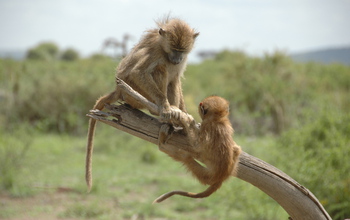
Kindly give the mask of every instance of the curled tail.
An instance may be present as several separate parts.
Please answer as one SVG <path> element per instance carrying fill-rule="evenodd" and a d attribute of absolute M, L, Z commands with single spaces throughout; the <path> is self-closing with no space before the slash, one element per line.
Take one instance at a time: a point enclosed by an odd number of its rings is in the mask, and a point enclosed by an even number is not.
<path fill-rule="evenodd" d="M 209 196 L 221 187 L 222 183 L 223 182 L 217 182 L 210 186 L 204 191 L 200 193 L 194 193 L 182 191 L 172 191 L 164 194 L 154 200 L 153 204 L 155 203 L 159 203 L 174 195 L 179 195 L 187 197 L 196 198 L 204 198 Z"/>
<path fill-rule="evenodd" d="M 86 156 L 85 173 L 85 177 L 88 188 L 88 192 L 90 192 L 92 185 L 92 160 L 93 146 L 93 142 L 96 124 L 97 121 L 92 118 L 89 120 L 88 137 L 86 152 Z M 104 108 L 105 104 L 110 104 L 118 100 L 118 95 L 117 91 L 113 91 L 113 92 L 98 99 L 95 104 L 94 109 L 102 110 Z"/>

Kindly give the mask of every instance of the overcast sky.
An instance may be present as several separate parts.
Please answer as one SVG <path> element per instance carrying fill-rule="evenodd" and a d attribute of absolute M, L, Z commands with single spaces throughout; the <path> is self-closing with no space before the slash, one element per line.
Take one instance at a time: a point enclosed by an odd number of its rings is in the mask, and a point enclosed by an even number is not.
<path fill-rule="evenodd" d="M 121 39 L 125 33 L 131 34 L 134 38 L 129 44 L 129 48 L 137 42 L 145 29 L 155 27 L 154 20 L 168 13 L 186 20 L 190 25 L 200 32 L 194 54 L 199 51 L 206 50 L 240 49 L 252 54 L 261 54 L 265 52 L 271 52 L 277 49 L 289 52 L 299 52 L 323 48 L 350 46 L 350 0 L 201 0 L 62 0 L 0 0 L 0 50 L 25 50 L 43 41 L 52 41 L 57 43 L 62 50 L 71 46 L 85 56 L 99 51 L 104 40 L 110 37 Z"/>

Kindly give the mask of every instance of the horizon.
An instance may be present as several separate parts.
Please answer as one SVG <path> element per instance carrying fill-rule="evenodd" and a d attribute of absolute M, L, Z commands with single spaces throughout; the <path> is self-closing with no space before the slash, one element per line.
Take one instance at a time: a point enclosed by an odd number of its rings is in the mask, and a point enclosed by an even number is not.
<path fill-rule="evenodd" d="M 60 49 L 72 48 L 79 52 L 83 57 L 99 52 L 104 40 L 112 37 L 121 41 L 124 34 L 130 34 L 133 38 L 128 43 L 128 50 L 137 43 L 146 29 L 155 27 L 155 20 L 163 15 L 171 12 L 172 16 L 182 18 L 200 33 L 193 51 L 189 57 L 190 61 L 196 58 L 199 51 L 205 51 L 240 50 L 250 55 L 257 56 L 276 51 L 284 51 L 289 54 L 300 53 L 331 48 L 350 47 L 350 29 L 346 28 L 350 19 L 350 1 L 340 0 L 336 3 L 325 0 L 289 0 L 281 2 L 277 0 L 268 0 L 263 2 L 252 0 L 245 1 L 241 0 L 232 1 L 226 0 L 215 1 L 211 0 L 202 1 L 194 0 L 165 1 L 155 0 L 146 3 L 140 0 L 109 0 L 99 1 L 95 0 L 77 1 L 64 0 L 56 1 L 35 0 L 28 2 L 17 0 L 8 1 L 0 0 L 0 24 L 3 32 L 0 36 L 0 51 L 26 51 L 42 42 L 48 41 L 56 43 Z"/>

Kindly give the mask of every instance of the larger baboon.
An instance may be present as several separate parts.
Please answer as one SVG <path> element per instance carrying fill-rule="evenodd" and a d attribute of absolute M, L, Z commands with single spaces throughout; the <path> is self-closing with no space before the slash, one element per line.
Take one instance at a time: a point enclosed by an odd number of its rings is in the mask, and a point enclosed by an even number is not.
<path fill-rule="evenodd" d="M 179 19 L 166 18 L 157 22 L 158 28 L 147 30 L 145 34 L 140 41 L 124 59 L 120 63 L 116 72 L 116 76 L 123 80 L 139 93 L 159 107 L 158 112 L 150 112 L 153 114 L 159 115 L 164 119 L 170 112 L 170 105 L 176 106 L 185 112 L 185 106 L 183 98 L 181 83 L 181 78 L 186 67 L 187 55 L 192 49 L 196 38 L 199 34 L 185 22 Z M 114 91 L 98 99 L 94 105 L 94 109 L 102 110 L 106 104 L 112 103 L 118 100 L 124 101 L 133 107 L 140 109 L 145 107 L 116 87 Z M 87 149 L 86 160 L 86 181 L 90 191 L 92 182 L 92 160 L 93 140 L 96 123 L 96 119 L 90 119 L 89 124 Z"/>

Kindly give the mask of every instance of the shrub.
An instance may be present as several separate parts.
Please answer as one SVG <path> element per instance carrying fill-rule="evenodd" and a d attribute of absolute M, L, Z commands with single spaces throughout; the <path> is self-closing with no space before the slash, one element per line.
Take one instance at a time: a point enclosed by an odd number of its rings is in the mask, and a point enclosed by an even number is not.
<path fill-rule="evenodd" d="M 27 59 L 32 60 L 53 60 L 57 58 L 59 52 L 59 48 L 58 47 L 55 43 L 49 42 L 40 43 L 40 44 L 34 48 L 28 50 L 26 57 Z"/>
<path fill-rule="evenodd" d="M 48 54 L 41 50 L 35 49 L 29 49 L 26 55 L 26 58 L 30 60 L 49 60 Z"/>
<path fill-rule="evenodd" d="M 61 58 L 62 60 L 67 61 L 74 61 L 78 60 L 80 56 L 79 57 L 79 53 L 75 50 L 71 48 L 70 48 L 66 50 L 62 53 Z"/>
<path fill-rule="evenodd" d="M 194 77 L 192 84 L 198 83 L 202 91 L 194 91 L 198 94 L 205 94 L 205 96 L 214 94 L 223 96 L 230 101 L 234 127 L 241 133 L 253 135 L 260 135 L 268 133 L 280 134 L 285 129 L 291 126 L 289 117 L 293 117 L 295 111 L 294 106 L 289 105 L 288 101 L 292 100 L 298 89 L 292 84 L 296 75 L 295 66 L 291 60 L 286 56 L 278 52 L 271 55 L 266 55 L 262 58 L 249 57 L 242 52 L 234 52 L 224 51 L 218 54 L 214 60 L 208 60 L 197 66 L 195 70 L 188 68 L 193 72 L 187 73 L 186 78 L 189 80 Z M 193 90 L 195 87 L 190 83 L 188 90 Z"/>
<path fill-rule="evenodd" d="M 17 176 L 20 175 L 22 169 L 26 162 L 26 156 L 31 144 L 30 131 L 27 131 L 27 128 L 24 124 L 22 128 L 18 128 L 14 131 L 11 132 L 11 135 L 3 130 L 1 130 L 0 135 L 0 191 L 2 190 L 6 191 L 10 191 L 16 187 Z"/>
<path fill-rule="evenodd" d="M 348 201 L 350 197 L 350 178 L 349 174 L 350 166 L 349 160 L 350 156 L 350 114 L 335 114 L 330 111 L 324 114 L 317 120 L 310 123 L 302 128 L 292 130 L 282 135 L 278 143 L 281 153 L 284 157 L 278 162 L 290 173 L 288 174 L 310 189 L 330 213 L 334 219 L 343 219 L 350 216 L 350 204 Z"/>
<path fill-rule="evenodd" d="M 104 59 L 110 60 L 113 58 L 109 56 L 101 53 L 94 53 L 96 54 L 92 54 L 89 58 L 89 59 L 94 60 L 106 60 Z"/>
<path fill-rule="evenodd" d="M 309 116 L 307 112 L 311 110 L 317 117 L 325 105 L 332 105 L 341 112 L 347 112 L 350 107 L 350 100 L 347 96 L 350 92 L 350 82 L 349 77 L 350 67 L 338 65 L 324 65 L 312 63 L 298 64 L 279 52 L 268 54 L 261 58 L 248 56 L 242 52 L 223 51 L 214 60 L 206 60 L 199 64 L 188 66 L 183 83 L 185 100 L 188 111 L 198 120 L 197 107 L 198 103 L 205 97 L 213 94 L 222 96 L 230 101 L 232 123 L 238 134 L 253 135 L 280 134 L 284 131 L 304 123 Z M 73 62 L 36 62 L 28 61 L 22 62 L 3 60 L 0 64 L 0 110 L 5 110 L 9 114 L 0 116 L 0 123 L 7 119 L 13 121 L 20 120 L 29 121 L 44 130 L 79 133 L 83 128 L 85 132 L 87 119 L 85 115 L 91 108 L 98 97 L 111 91 L 115 86 L 115 68 L 118 64 L 111 59 L 101 56 L 94 56 L 90 58 Z"/>
<path fill-rule="evenodd" d="M 114 71 L 116 64 L 110 60 L 93 61 L 87 60 L 72 62 L 56 62 L 50 63 L 25 61 L 14 66 L 10 63 L 6 63 L 0 72 L 0 77 L 5 79 L 0 81 L 0 88 L 5 88 L 7 92 L 5 94 L 11 94 L 11 85 L 7 82 L 11 82 L 13 77 L 17 79 L 13 83 L 18 84 L 17 88 L 13 95 L 6 95 L 6 98 L 0 100 L 1 104 L 0 109 L 6 117 L 0 116 L 0 122 L 4 120 L 3 127 L 16 123 L 28 122 L 43 131 L 47 131 L 70 132 L 74 134 L 85 133 L 88 118 L 85 116 L 89 111 L 98 97 L 113 90 L 115 86 L 114 79 Z"/>

